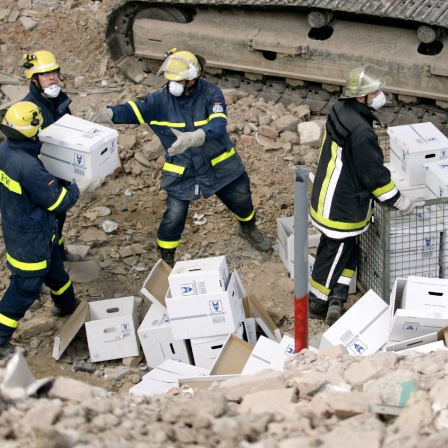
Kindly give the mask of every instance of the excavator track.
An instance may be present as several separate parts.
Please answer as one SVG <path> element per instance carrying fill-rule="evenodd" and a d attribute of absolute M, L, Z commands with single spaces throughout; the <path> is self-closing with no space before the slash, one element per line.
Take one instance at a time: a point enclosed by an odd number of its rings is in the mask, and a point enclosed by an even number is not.
<path fill-rule="evenodd" d="M 134 82 L 157 86 L 164 80 L 155 76 L 166 51 L 174 46 L 203 56 L 207 61 L 205 77 L 225 88 L 242 88 L 269 101 L 288 103 L 309 104 L 312 113 L 325 115 L 340 94 L 349 68 L 369 62 L 389 68 L 386 90 L 388 101 L 379 116 L 386 125 L 408 124 L 423 121 L 430 121 L 448 135 L 448 2 L 433 0 L 360 0 L 239 0 L 151 0 L 147 1 L 125 1 L 117 4 L 107 17 L 106 40 L 113 62 Z"/>

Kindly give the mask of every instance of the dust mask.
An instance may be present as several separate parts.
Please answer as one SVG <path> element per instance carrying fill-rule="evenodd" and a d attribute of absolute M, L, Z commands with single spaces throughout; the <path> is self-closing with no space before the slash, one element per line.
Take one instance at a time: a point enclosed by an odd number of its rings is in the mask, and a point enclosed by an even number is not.
<path fill-rule="evenodd" d="M 50 87 L 43 89 L 44 93 L 50 98 L 56 98 L 59 94 L 61 90 L 61 88 L 56 84 L 55 84 Z"/>
<path fill-rule="evenodd" d="M 176 97 L 180 97 L 183 94 L 184 90 L 184 85 L 181 84 L 175 81 L 170 81 L 169 84 L 169 90 L 172 95 Z"/>
<path fill-rule="evenodd" d="M 386 102 L 386 98 L 383 92 L 381 91 L 372 101 L 370 105 L 373 109 L 377 110 L 384 106 Z"/>

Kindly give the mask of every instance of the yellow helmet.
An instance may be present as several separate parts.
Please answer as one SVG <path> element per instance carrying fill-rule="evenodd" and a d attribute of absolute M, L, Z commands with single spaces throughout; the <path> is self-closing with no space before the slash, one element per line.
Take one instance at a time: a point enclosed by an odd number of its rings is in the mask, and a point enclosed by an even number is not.
<path fill-rule="evenodd" d="M 33 102 L 23 101 L 14 104 L 8 109 L 2 122 L 0 128 L 7 137 L 19 140 L 33 139 L 37 134 L 43 122 L 41 111 Z"/>
<path fill-rule="evenodd" d="M 347 77 L 344 96 L 348 98 L 355 98 L 364 96 L 381 89 L 386 85 L 386 83 L 383 78 L 388 72 L 388 70 L 371 64 L 366 64 L 362 67 L 358 67 L 351 70 Z"/>
<path fill-rule="evenodd" d="M 27 60 L 23 65 L 26 69 L 25 74 L 26 78 L 29 79 L 35 74 L 40 74 L 45 73 L 56 70 L 60 68 L 55 56 L 49 51 L 38 51 L 28 54 L 24 54 L 22 58 Z"/>
<path fill-rule="evenodd" d="M 172 49 L 166 54 L 166 58 L 158 72 L 157 75 L 163 73 L 165 78 L 173 81 L 188 80 L 192 80 L 199 77 L 202 72 L 202 68 L 196 56 L 192 53 L 188 51 L 177 51 L 176 49 Z"/>

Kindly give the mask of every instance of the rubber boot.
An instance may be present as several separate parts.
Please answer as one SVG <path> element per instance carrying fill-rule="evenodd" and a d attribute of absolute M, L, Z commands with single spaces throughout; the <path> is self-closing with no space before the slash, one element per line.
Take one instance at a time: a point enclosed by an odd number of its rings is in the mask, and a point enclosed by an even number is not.
<path fill-rule="evenodd" d="M 330 326 L 334 324 L 342 315 L 344 311 L 343 307 L 343 303 L 344 303 L 341 299 L 334 297 L 330 296 L 328 303 L 329 301 L 328 311 L 326 317 L 326 323 Z"/>
<path fill-rule="evenodd" d="M 255 217 L 249 221 L 245 222 L 239 220 L 239 225 L 237 230 L 237 234 L 241 237 L 247 240 L 257 251 L 262 252 L 270 252 L 272 249 L 271 245 L 271 241 L 263 235 L 257 227 L 255 223 Z"/>
<path fill-rule="evenodd" d="M 55 305 L 53 305 L 51 312 L 54 317 L 64 317 L 73 314 L 73 313 L 77 308 L 81 302 L 79 301 L 81 300 L 76 299 L 75 304 L 67 308 L 62 308 Z"/>
<path fill-rule="evenodd" d="M 328 301 L 323 300 L 319 299 L 311 292 L 309 292 L 309 318 L 312 319 L 325 320 L 327 316 L 328 308 Z"/>
<path fill-rule="evenodd" d="M 162 259 L 166 263 L 172 268 L 173 268 L 175 263 L 174 258 L 174 254 L 175 256 L 176 249 L 168 249 L 162 248 L 159 246 L 158 248 L 160 255 Z"/>

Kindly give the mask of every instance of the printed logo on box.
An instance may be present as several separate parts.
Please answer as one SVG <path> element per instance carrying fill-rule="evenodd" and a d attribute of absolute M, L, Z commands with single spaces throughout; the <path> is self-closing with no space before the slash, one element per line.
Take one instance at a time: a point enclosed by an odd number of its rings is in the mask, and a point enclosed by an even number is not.
<path fill-rule="evenodd" d="M 444 191 L 444 189 L 443 188 L 439 186 L 439 188 L 438 197 L 441 198 L 445 196 Z"/>
<path fill-rule="evenodd" d="M 85 161 L 85 156 L 81 154 L 75 153 L 74 154 L 74 162 L 75 166 L 80 167 L 85 167 L 86 162 Z"/>
<path fill-rule="evenodd" d="M 402 162 L 405 163 L 406 163 L 406 152 L 404 151 L 402 151 Z"/>
<path fill-rule="evenodd" d="M 446 158 L 448 155 L 448 153 L 446 149 L 442 149 L 440 152 L 440 158 Z"/>
<path fill-rule="evenodd" d="M 221 300 L 211 300 L 213 301 L 209 301 L 210 313 L 210 315 L 223 314 L 224 312 L 223 306 Z"/>
<path fill-rule="evenodd" d="M 448 167 L 448 163 L 439 163 L 438 166 L 442 169 L 447 169 Z M 446 154 L 446 150 L 442 150 L 441 152 L 441 156 L 442 158 L 442 153 L 446 158 L 445 152 Z"/>
<path fill-rule="evenodd" d="M 359 339 L 356 339 L 348 348 L 354 353 L 357 355 L 361 355 L 364 351 L 366 351 L 368 347 Z"/>
<path fill-rule="evenodd" d="M 129 332 L 131 329 L 131 327 L 129 323 L 123 323 L 121 324 L 122 328 L 122 332 Z"/>
<path fill-rule="evenodd" d="M 295 347 L 293 345 L 289 344 L 286 348 L 285 353 L 285 355 L 289 356 L 293 355 L 295 351 Z"/>
<path fill-rule="evenodd" d="M 93 128 L 89 130 L 88 133 L 94 135 L 99 135 L 104 132 L 102 131 L 104 130 L 102 130 L 98 128 Z"/>
<path fill-rule="evenodd" d="M 189 283 L 187 284 L 182 284 L 181 286 L 181 290 L 182 296 L 197 295 L 197 289 L 195 284 L 193 283 Z"/>
<path fill-rule="evenodd" d="M 412 331 L 418 331 L 418 330 L 420 326 L 418 322 L 405 322 L 403 325 L 403 330 Z"/>

